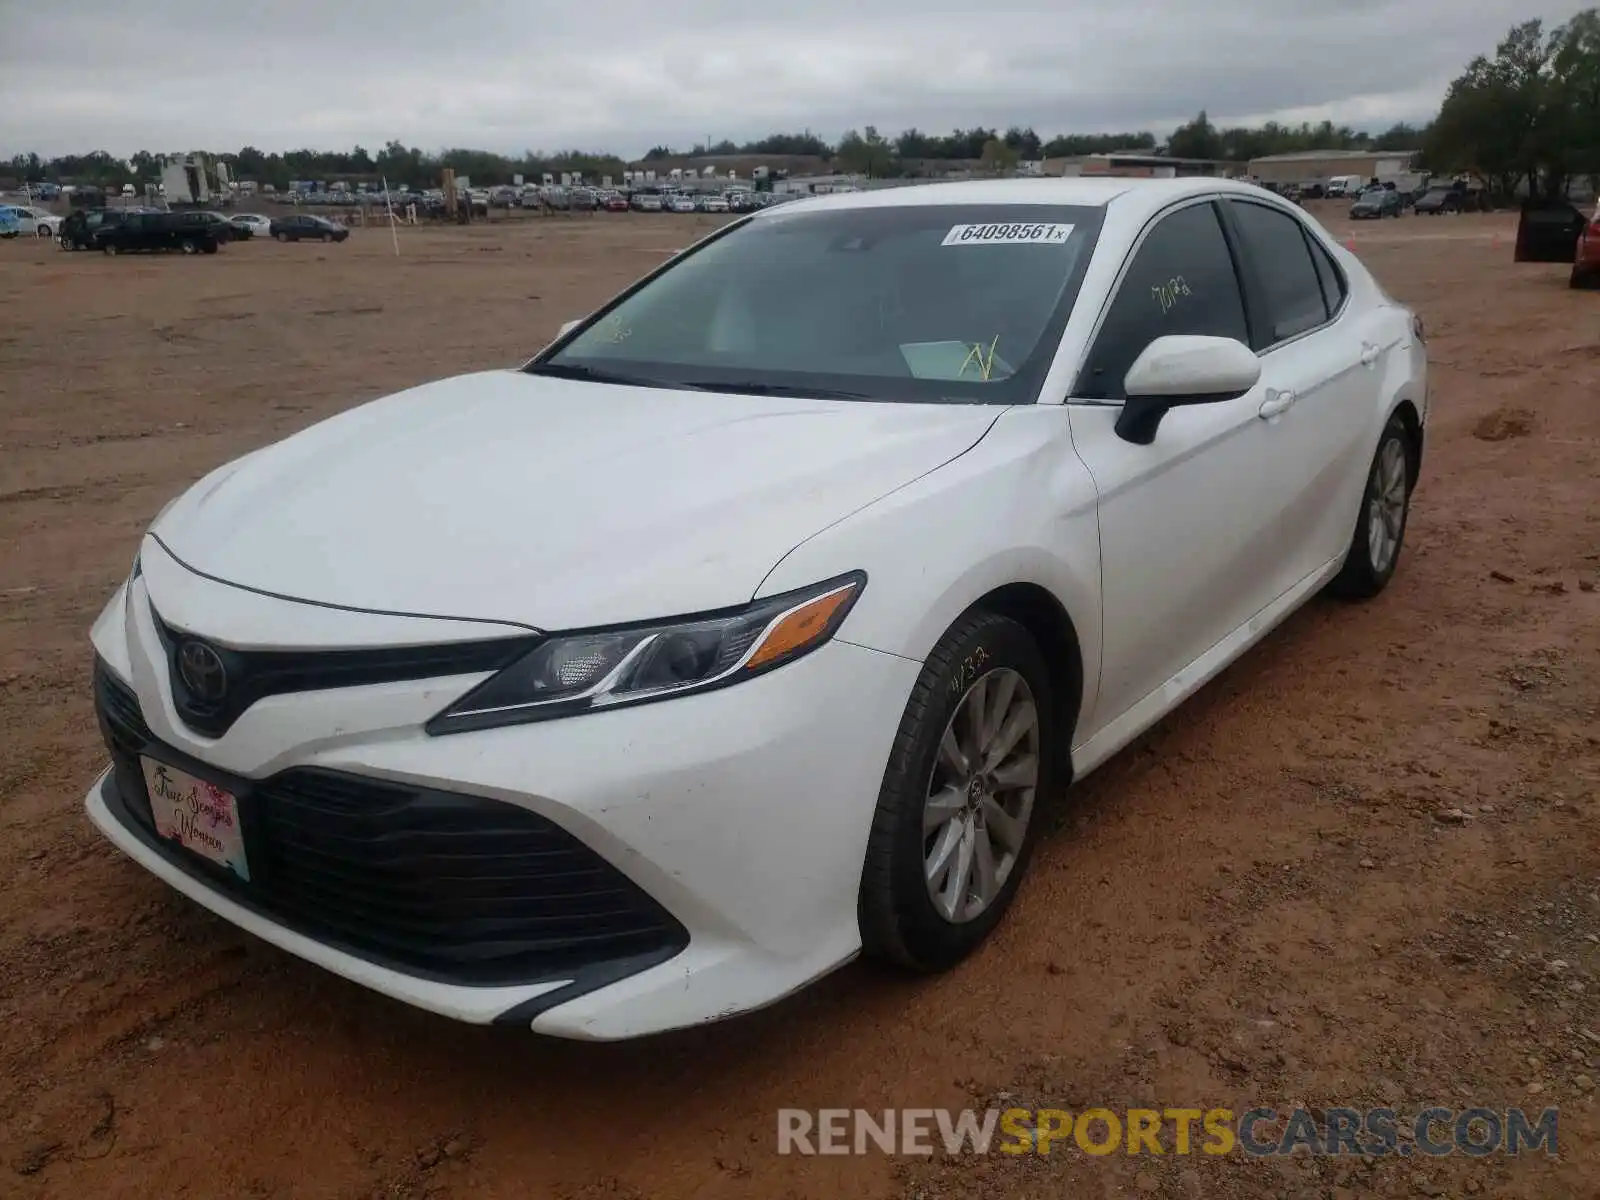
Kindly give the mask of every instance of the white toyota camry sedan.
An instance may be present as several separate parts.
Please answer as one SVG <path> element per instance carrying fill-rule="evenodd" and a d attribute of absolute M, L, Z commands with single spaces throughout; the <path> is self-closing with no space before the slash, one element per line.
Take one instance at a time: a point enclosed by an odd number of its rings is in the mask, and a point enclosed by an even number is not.
<path fill-rule="evenodd" d="M 1049 804 L 1320 592 L 1373 597 L 1393 578 L 1424 446 L 1428 393 L 1423 325 L 1305 213 L 1256 187 L 1206 179 L 962 182 L 828 197 L 771 208 L 728 224 L 579 322 L 522 367 L 448 378 L 363 405 L 216 469 L 163 509 L 142 541 L 130 576 L 93 627 L 95 703 L 113 764 L 87 794 L 89 817 L 121 850 L 192 899 L 277 946 L 388 995 L 463 1021 L 516 1023 L 550 1035 L 612 1040 L 710 1021 L 773 1002 L 862 953 L 925 972 L 952 967 L 994 930 L 1017 894 Z"/>

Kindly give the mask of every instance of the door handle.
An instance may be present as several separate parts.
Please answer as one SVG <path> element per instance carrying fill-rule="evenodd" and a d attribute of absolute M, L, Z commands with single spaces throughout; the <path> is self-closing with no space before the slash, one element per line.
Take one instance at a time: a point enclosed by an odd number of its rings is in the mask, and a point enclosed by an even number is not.
<path fill-rule="evenodd" d="M 1370 343 L 1363 343 L 1361 355 L 1361 361 L 1364 366 L 1370 367 L 1375 364 L 1381 351 L 1377 345 Z"/>
<path fill-rule="evenodd" d="M 1264 419 L 1270 419 L 1288 410 L 1296 401 L 1296 394 L 1290 390 L 1269 389 L 1266 398 L 1261 405 L 1257 414 Z"/>

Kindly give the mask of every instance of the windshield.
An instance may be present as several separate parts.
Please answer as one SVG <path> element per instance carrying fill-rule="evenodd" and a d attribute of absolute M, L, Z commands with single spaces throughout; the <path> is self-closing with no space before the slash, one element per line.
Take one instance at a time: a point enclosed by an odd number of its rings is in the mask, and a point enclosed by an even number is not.
<path fill-rule="evenodd" d="M 777 210 L 736 225 L 635 288 L 529 364 L 528 371 L 654 386 L 803 394 L 877 400 L 1031 403 L 1050 363 L 1094 246 L 1104 211 L 1098 207 L 913 205 L 819 210 Z"/>

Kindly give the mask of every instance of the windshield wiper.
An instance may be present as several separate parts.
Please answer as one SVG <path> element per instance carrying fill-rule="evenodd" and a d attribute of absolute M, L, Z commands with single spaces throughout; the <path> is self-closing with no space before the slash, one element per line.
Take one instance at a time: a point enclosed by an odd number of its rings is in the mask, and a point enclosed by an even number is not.
<path fill-rule="evenodd" d="M 699 390 L 765 396 L 832 399 L 868 399 L 866 393 L 817 387 L 784 385 L 749 381 L 698 381 L 684 385 Z"/>
<path fill-rule="evenodd" d="M 533 364 L 525 368 L 525 373 L 616 385 L 689 390 L 702 390 L 698 385 L 631 375 L 583 365 L 552 363 Z"/>

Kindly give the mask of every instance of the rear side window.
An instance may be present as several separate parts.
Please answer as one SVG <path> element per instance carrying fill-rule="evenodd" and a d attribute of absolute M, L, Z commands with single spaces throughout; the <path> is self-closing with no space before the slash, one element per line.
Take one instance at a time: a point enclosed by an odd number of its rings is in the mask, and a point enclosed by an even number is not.
<path fill-rule="evenodd" d="M 1316 239 L 1308 234 L 1306 239 L 1311 249 L 1312 255 L 1328 312 L 1330 318 L 1341 307 L 1347 291 L 1343 275 L 1326 250 Z"/>
<path fill-rule="evenodd" d="M 1322 284 L 1300 221 L 1288 213 L 1249 201 L 1228 200 L 1245 250 L 1251 260 L 1264 290 L 1266 338 L 1256 349 L 1263 349 L 1324 323 L 1330 315 Z"/>
<path fill-rule="evenodd" d="M 1084 399 L 1123 400 L 1125 375 L 1141 353 L 1155 338 L 1177 334 L 1223 336 L 1249 343 L 1249 333 L 1237 273 L 1214 205 L 1208 202 L 1184 207 L 1161 218 L 1140 244 L 1118 289 L 1073 394 Z"/>

